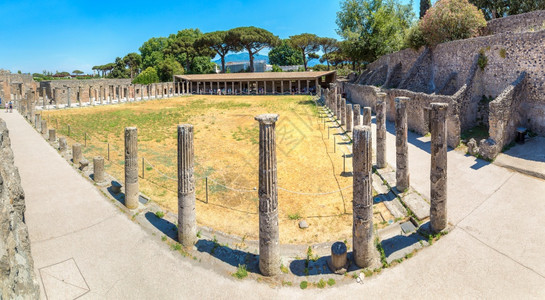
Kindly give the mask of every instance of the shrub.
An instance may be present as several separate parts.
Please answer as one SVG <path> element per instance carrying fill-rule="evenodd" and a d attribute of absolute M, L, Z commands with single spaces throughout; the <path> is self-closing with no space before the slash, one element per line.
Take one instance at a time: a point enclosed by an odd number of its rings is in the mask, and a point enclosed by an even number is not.
<path fill-rule="evenodd" d="M 300 288 L 302 289 L 306 289 L 308 286 L 308 282 L 306 281 L 302 281 L 300 284 Z"/>
<path fill-rule="evenodd" d="M 479 53 L 478 61 L 477 62 L 480 69 L 484 71 L 488 63 L 488 59 L 483 49 L 481 49 Z"/>
<path fill-rule="evenodd" d="M 164 217 L 164 213 L 162 211 L 158 211 L 154 214 L 159 218 L 163 218 Z"/>
<path fill-rule="evenodd" d="M 148 67 L 133 80 L 133 83 L 138 84 L 147 84 L 159 82 L 159 78 L 156 69 L 152 67 Z"/>
<path fill-rule="evenodd" d="M 477 36 L 479 31 L 486 26 L 486 21 L 482 12 L 475 6 L 469 3 L 468 0 L 440 0 L 431 8 L 430 8 L 420 22 L 420 27 L 426 41 L 427 45 L 431 46 L 450 41 L 469 38 Z"/>
<path fill-rule="evenodd" d="M 405 36 L 404 47 L 407 48 L 411 48 L 415 50 L 417 50 L 426 45 L 426 41 L 419 25 L 418 23 L 417 25 L 413 26 L 409 29 L 408 30 Z"/>
<path fill-rule="evenodd" d="M 237 271 L 231 275 L 239 279 L 242 279 L 248 276 L 248 271 L 247 273 L 246 265 L 238 265 Z"/>

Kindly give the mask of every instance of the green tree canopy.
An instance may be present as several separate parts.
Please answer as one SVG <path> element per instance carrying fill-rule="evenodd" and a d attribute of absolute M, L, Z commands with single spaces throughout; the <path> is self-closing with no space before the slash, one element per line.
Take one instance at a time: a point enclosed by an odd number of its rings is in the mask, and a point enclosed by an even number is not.
<path fill-rule="evenodd" d="M 279 66 L 298 65 L 303 64 L 303 58 L 301 54 L 298 50 L 291 47 L 287 40 L 282 40 L 280 44 L 272 49 L 268 54 L 270 64 Z"/>
<path fill-rule="evenodd" d="M 204 35 L 198 28 L 196 29 L 185 29 L 180 31 L 176 34 L 171 34 L 169 37 L 170 42 L 164 53 L 168 55 L 172 55 L 183 65 L 185 65 L 185 69 L 190 73 L 196 73 L 192 65 L 196 57 L 203 56 L 212 58 L 216 55 L 215 51 L 206 46 L 197 44 L 196 41 Z"/>
<path fill-rule="evenodd" d="M 142 57 L 138 54 L 133 52 L 128 54 L 123 58 L 124 62 L 129 69 L 130 71 L 130 78 L 133 79 L 136 72 L 137 74 L 142 62 Z"/>
<path fill-rule="evenodd" d="M 274 35 L 270 32 L 264 29 L 251 26 L 252 27 L 240 27 L 229 30 L 227 38 L 230 44 L 235 45 L 244 49 L 249 53 L 250 67 L 250 72 L 254 72 L 254 67 L 253 63 L 254 59 L 254 55 L 258 53 L 265 48 L 271 48 L 279 44 L 280 41 L 278 37 Z"/>
<path fill-rule="evenodd" d="M 158 74 L 160 80 L 164 82 L 167 81 L 172 81 L 173 75 L 180 75 L 184 73 L 184 70 L 182 66 L 172 55 L 168 55 L 159 63 L 158 70 L 157 74 Z"/>
<path fill-rule="evenodd" d="M 169 39 L 164 37 L 160 37 L 158 38 L 151 38 L 147 41 L 143 43 L 143 44 L 139 49 L 141 56 L 142 63 L 141 64 L 142 69 L 146 69 L 149 67 L 156 67 L 164 58 L 164 50 L 168 47 L 169 43 Z"/>
<path fill-rule="evenodd" d="M 337 50 L 338 48 L 338 43 L 337 39 L 324 37 L 325 38 L 320 38 L 319 43 L 324 54 L 322 57 L 324 58 L 324 61 L 320 60 L 323 63 L 325 60 L 327 63 L 327 68 L 329 71 L 330 67 L 330 63 L 328 59 L 327 58 L 329 54 L 330 53 Z"/>
<path fill-rule="evenodd" d="M 297 35 L 290 36 L 289 42 L 291 46 L 297 49 L 301 52 L 303 58 L 303 62 L 305 71 L 307 70 L 307 60 L 311 57 L 307 57 L 307 55 L 312 54 L 320 50 L 320 38 L 314 34 L 305 33 Z"/>
<path fill-rule="evenodd" d="M 73 73 L 71 74 L 79 75 L 84 74 L 84 72 L 80 70 L 75 70 L 71 72 Z"/>
<path fill-rule="evenodd" d="M 221 68 L 223 73 L 227 72 L 226 71 L 225 64 L 225 58 L 228 53 L 232 51 L 237 52 L 242 49 L 240 45 L 232 44 L 227 38 L 228 31 L 216 31 L 214 32 L 206 33 L 196 40 L 195 45 L 198 49 L 207 47 L 216 52 L 216 54 L 220 56 L 221 60 Z"/>
<path fill-rule="evenodd" d="M 337 18 L 336 22 L 338 26 L 337 33 L 349 42 L 344 44 L 343 52 L 350 55 L 354 67 L 359 62 L 370 62 L 385 54 L 391 53 L 399 50 L 402 48 L 406 30 L 412 25 L 414 19 L 411 4 L 403 5 L 394 0 L 343 0 L 341 3 L 341 10 L 337 14 Z M 346 47 L 353 47 L 356 49 L 349 49 Z M 360 54 L 356 55 L 358 51 Z"/>
<path fill-rule="evenodd" d="M 484 15 L 487 20 L 504 17 L 506 16 L 519 14 L 537 10 L 545 10 L 545 0 L 500 0 L 502 1 L 494 0 L 470 0 L 469 2 L 473 4 L 483 11 Z"/>
<path fill-rule="evenodd" d="M 152 67 L 148 67 L 136 77 L 133 81 L 133 83 L 138 84 L 149 84 L 159 82 L 159 78 L 156 70 Z"/>
<path fill-rule="evenodd" d="M 426 13 L 429 8 L 431 8 L 431 0 L 420 0 L 420 12 L 419 16 L 421 20 L 422 19 Z"/>

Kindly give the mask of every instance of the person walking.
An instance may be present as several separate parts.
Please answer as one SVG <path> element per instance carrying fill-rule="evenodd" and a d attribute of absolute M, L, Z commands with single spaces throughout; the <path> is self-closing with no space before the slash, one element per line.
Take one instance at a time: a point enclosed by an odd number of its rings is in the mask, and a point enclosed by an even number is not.
<path fill-rule="evenodd" d="M 13 111 L 13 103 L 11 100 L 9 103 L 9 112 L 12 113 Z"/>

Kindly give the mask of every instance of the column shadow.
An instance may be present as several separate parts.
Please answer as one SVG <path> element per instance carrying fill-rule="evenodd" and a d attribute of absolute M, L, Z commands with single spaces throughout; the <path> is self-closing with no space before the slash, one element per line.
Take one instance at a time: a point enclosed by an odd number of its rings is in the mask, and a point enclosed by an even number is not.
<path fill-rule="evenodd" d="M 223 262 L 235 267 L 237 267 L 240 265 L 246 265 L 246 270 L 249 272 L 259 274 L 259 255 L 254 254 L 236 249 L 229 248 L 228 246 L 219 244 L 217 241 L 212 241 L 203 239 L 199 239 L 195 245 L 198 251 L 207 253 Z"/>
<path fill-rule="evenodd" d="M 165 219 L 157 217 L 154 213 L 150 212 L 146 212 L 145 217 L 148 221 L 151 224 L 160 231 L 166 236 L 170 237 L 172 240 L 177 241 L 177 229 L 176 225 Z"/>

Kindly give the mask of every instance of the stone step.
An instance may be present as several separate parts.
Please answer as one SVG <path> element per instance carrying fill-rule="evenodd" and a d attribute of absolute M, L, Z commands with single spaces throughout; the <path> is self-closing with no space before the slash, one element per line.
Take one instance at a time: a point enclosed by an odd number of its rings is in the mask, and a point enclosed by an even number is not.
<path fill-rule="evenodd" d="M 402 195 L 402 201 L 414 214 L 418 220 L 424 220 L 430 216 L 430 204 L 420 195 L 413 190 L 409 191 L 409 192 Z"/>

